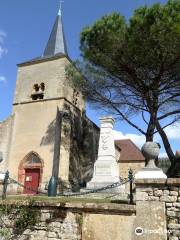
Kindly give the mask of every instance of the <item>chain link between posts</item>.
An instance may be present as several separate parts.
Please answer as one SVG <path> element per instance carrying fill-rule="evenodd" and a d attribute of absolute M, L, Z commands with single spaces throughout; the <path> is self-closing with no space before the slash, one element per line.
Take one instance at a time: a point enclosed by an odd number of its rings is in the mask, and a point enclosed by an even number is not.
<path fill-rule="evenodd" d="M 67 193 L 63 194 L 56 194 L 59 196 L 64 196 L 68 197 L 75 196 L 81 196 L 91 194 L 100 192 L 111 189 L 116 188 L 129 182 L 129 178 L 128 180 L 126 179 L 122 182 L 118 182 L 108 185 L 107 186 L 95 189 L 84 192 L 77 193 L 73 193 L 67 194 L 69 193 L 65 194 Z"/>
<path fill-rule="evenodd" d="M 73 193 L 60 193 L 56 195 L 58 196 L 65 197 L 69 197 L 82 196 L 95 193 L 101 192 L 107 190 L 113 189 L 121 186 L 124 185 L 129 182 L 132 187 L 132 184 L 134 180 L 134 178 L 132 170 L 130 169 L 129 171 L 128 178 L 122 179 L 121 177 L 119 181 L 100 188 L 95 189 L 83 192 Z M 4 182 L 2 183 L 5 185 L 6 180 L 7 182 L 7 185 L 13 183 L 17 184 L 18 186 L 22 187 L 27 190 L 29 190 L 37 194 L 37 193 L 45 195 L 47 195 L 47 192 L 44 192 L 36 190 L 30 187 L 27 187 L 21 183 L 14 179 L 10 177 L 9 178 L 9 173 L 8 170 L 5 174 Z M 130 196 L 132 198 L 133 198 L 132 192 L 132 188 L 131 186 Z M 0 172 L 0 174 L 4 174 L 5 173 Z M 9 180 L 12 182 L 8 182 Z M 2 193 L 5 194 L 6 196 L 6 193 Z M 8 179 L 7 177 L 8 175 Z M 132 199 L 131 200 L 132 203 Z"/>

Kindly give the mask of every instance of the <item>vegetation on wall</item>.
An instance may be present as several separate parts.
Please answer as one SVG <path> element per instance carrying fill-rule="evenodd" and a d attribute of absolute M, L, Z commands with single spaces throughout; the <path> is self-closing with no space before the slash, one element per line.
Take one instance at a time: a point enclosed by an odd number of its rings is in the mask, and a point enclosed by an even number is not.
<path fill-rule="evenodd" d="M 34 202 L 35 201 L 32 200 L 28 201 L 27 205 L 18 204 L 14 205 L 5 204 L 0 206 L 0 211 L 1 225 L 2 230 L 0 232 L 0 236 L 2 237 L 7 236 L 11 236 L 11 233 L 9 229 L 11 226 L 8 225 L 10 224 L 6 224 L 5 221 L 2 221 L 3 217 L 6 216 L 10 222 L 13 222 L 13 231 L 12 235 L 14 236 L 21 235 L 27 228 L 29 229 L 33 229 L 36 223 L 37 224 L 39 222 L 40 212 L 36 209 L 34 207 Z"/>

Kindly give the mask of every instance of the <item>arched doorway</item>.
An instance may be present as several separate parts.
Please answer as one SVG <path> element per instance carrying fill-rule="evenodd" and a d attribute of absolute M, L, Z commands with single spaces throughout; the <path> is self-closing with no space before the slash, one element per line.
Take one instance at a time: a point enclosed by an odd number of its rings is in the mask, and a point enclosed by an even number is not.
<path fill-rule="evenodd" d="M 23 191 L 24 194 L 37 194 L 42 180 L 43 168 L 43 161 L 38 154 L 34 152 L 30 152 L 29 154 L 25 156 L 25 157 L 21 162 L 19 166 L 19 170 L 18 177 L 19 182 L 23 184 L 25 187 Z"/>

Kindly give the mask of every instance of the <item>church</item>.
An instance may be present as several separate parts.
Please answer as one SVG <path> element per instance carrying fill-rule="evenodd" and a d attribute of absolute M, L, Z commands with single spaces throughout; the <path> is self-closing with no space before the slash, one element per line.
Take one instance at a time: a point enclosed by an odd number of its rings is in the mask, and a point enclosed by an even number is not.
<path fill-rule="evenodd" d="M 14 98 L 12 115 L 7 119 L 0 123 L 0 150 L 1 154 L 0 165 L 0 171 L 9 171 L 11 178 L 15 179 L 26 187 L 21 187 L 16 184 L 10 184 L 7 191 L 12 194 L 20 193 L 27 194 L 32 194 L 31 188 L 36 191 L 45 191 L 51 176 L 57 177 L 59 182 L 58 186 L 64 186 L 75 191 L 92 179 L 94 163 L 97 158 L 99 135 L 99 129 L 86 115 L 85 103 L 86 99 L 81 93 L 72 87 L 66 75 L 66 66 L 71 63 L 67 50 L 66 42 L 63 29 L 61 11 L 59 11 L 45 49 L 41 56 L 25 62 L 18 64 L 17 78 Z M 115 141 L 117 151 L 121 152 L 121 147 L 124 143 L 123 150 L 123 156 L 127 155 L 125 144 L 132 147 L 127 152 L 132 152 L 131 157 L 127 156 L 122 159 L 122 167 L 120 173 L 127 177 L 127 166 L 134 165 L 139 170 L 144 164 L 144 158 L 136 146 L 126 141 Z M 122 169 L 126 169 L 124 173 Z"/>

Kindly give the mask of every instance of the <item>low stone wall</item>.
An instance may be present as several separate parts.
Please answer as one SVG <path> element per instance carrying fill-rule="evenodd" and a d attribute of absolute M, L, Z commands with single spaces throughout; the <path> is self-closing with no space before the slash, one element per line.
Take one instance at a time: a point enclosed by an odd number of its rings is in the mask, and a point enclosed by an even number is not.
<path fill-rule="evenodd" d="M 11 234 L 14 238 L 12 239 L 25 240 L 44 240 L 48 239 L 55 240 L 111 240 L 132 240 L 132 230 L 135 218 L 135 205 L 117 204 L 108 204 L 86 203 L 64 203 L 34 202 L 29 209 L 29 202 L 20 202 L 8 201 L 8 203 L 2 202 L 0 204 L 0 209 L 6 209 L 8 214 L 5 212 L 1 211 L 1 229 L 0 234 L 2 234 L 0 238 L 2 240 L 7 238 L 2 238 L 4 233 Z M 28 227 L 20 228 L 27 219 L 31 223 Z M 21 218 L 23 219 L 21 221 L 17 220 Z M 22 211 L 22 206 L 25 209 Z M 34 219 L 35 214 L 37 219 Z M 11 206 L 15 206 L 12 209 Z"/>
<path fill-rule="evenodd" d="M 136 180 L 136 198 L 137 222 L 136 227 L 143 228 L 144 234 L 135 237 L 135 239 L 140 239 L 167 240 L 165 239 L 172 240 L 180 240 L 180 179 L 170 179 L 164 180 L 160 179 L 154 180 L 148 179 L 150 180 Z"/>
<path fill-rule="evenodd" d="M 180 179 L 170 179 L 166 180 L 158 179 L 148 179 L 144 180 L 140 179 L 135 182 L 136 188 L 136 205 L 104 203 L 85 203 L 83 198 L 81 203 L 57 203 L 58 199 L 51 201 L 42 201 L 30 203 L 20 201 L 16 202 L 4 201 L 0 201 L 0 223 L 1 227 L 0 234 L 6 233 L 4 229 L 16 237 L 12 239 L 29 240 L 44 240 L 48 239 L 55 240 L 61 239 L 62 240 L 180 240 Z M 23 223 L 29 222 L 28 227 Z M 19 228 L 22 230 L 17 234 Z M 37 218 L 33 219 L 35 215 Z M 2 236 L 0 239 L 3 240 Z"/>

